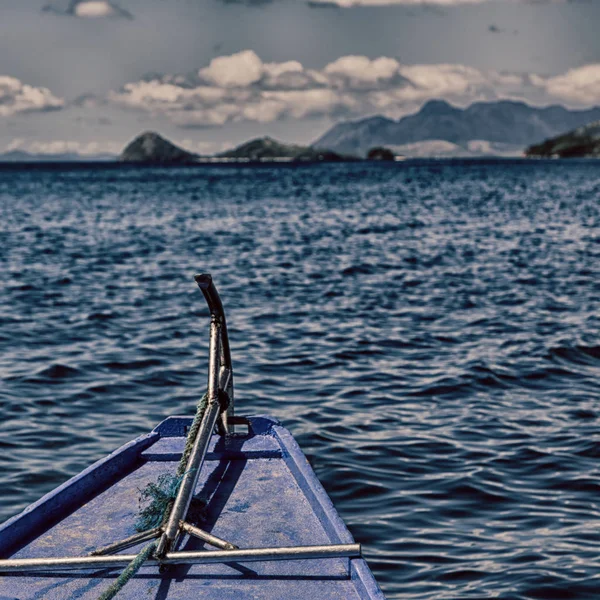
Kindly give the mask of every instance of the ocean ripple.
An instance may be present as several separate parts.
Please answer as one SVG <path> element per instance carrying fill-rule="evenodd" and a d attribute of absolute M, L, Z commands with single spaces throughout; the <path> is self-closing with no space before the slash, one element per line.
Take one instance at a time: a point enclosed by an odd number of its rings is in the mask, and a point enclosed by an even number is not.
<path fill-rule="evenodd" d="M 191 276 L 198 271 L 212 272 L 227 310 L 240 413 L 271 413 L 291 429 L 358 542 L 388 598 L 431 600 L 467 598 L 540 599 L 597 599 L 600 547 L 599 397 L 600 365 L 600 210 L 596 162 L 458 161 L 409 161 L 402 164 L 228 167 L 166 169 L 41 167 L 30 171 L 0 167 L 0 264 L 5 280 L 0 292 L 0 453 L 1 518 L 9 517 L 83 468 L 172 414 L 190 414 L 206 384 L 208 312 Z"/>

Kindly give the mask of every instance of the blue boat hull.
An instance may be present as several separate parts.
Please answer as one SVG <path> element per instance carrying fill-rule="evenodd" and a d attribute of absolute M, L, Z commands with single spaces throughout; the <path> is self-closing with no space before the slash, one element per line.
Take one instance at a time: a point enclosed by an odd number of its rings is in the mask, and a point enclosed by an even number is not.
<path fill-rule="evenodd" d="M 227 438 L 213 436 L 196 490 L 197 496 L 206 502 L 200 527 L 243 548 L 353 544 L 353 539 L 291 434 L 274 419 L 260 416 L 248 418 L 248 434 Z M 140 490 L 163 473 L 174 473 L 182 451 L 191 418 L 171 416 L 149 433 L 130 442 L 61 486 L 0 527 L 0 558 L 30 558 L 86 555 L 97 548 L 133 535 Z M 251 599 L 321 600 L 380 599 L 384 597 L 363 558 L 318 559 L 176 566 L 161 574 L 156 566 L 145 566 L 117 597 L 125 599 Z M 113 582 L 118 570 L 105 570 L 4 575 L 0 577 L 0 599 L 95 599 Z M 206 548 L 199 539 L 184 537 L 180 545 L 180 550 L 200 550 Z M 134 553 L 144 545 L 126 551 Z"/>

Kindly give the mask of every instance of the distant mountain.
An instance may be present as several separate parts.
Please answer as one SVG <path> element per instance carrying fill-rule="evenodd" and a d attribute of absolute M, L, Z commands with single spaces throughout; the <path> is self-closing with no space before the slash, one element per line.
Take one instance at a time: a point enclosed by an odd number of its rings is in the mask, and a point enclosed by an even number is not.
<path fill-rule="evenodd" d="M 365 155 L 369 148 L 376 146 L 394 147 L 432 140 L 444 141 L 467 149 L 469 143 L 477 140 L 523 148 L 593 121 L 600 120 L 600 107 L 583 110 L 573 110 L 557 105 L 539 108 L 520 102 L 505 100 L 493 102 L 477 102 L 464 109 L 453 106 L 442 100 L 430 100 L 418 112 L 395 121 L 382 116 L 376 116 L 356 121 L 337 124 L 314 143 L 314 147 L 326 147 L 336 152 Z"/>
<path fill-rule="evenodd" d="M 216 155 L 216 158 L 254 162 L 259 161 L 286 161 L 309 162 L 334 162 L 344 160 L 351 160 L 355 157 L 346 156 L 324 149 L 317 149 L 310 146 L 290 145 L 281 143 L 269 137 L 264 137 L 249 141 L 231 150 Z"/>
<path fill-rule="evenodd" d="M 119 157 L 119 160 L 123 162 L 159 164 L 184 164 L 197 162 L 200 157 L 197 154 L 191 153 L 175 145 L 158 134 L 154 132 L 145 132 L 137 137 L 127 145 Z"/>
<path fill-rule="evenodd" d="M 115 161 L 115 156 L 107 154 L 91 155 L 83 155 L 74 153 L 52 154 L 36 154 L 18 150 L 13 150 L 0 155 L 0 162 L 20 163 L 21 162 L 84 162 L 107 161 Z"/>
<path fill-rule="evenodd" d="M 547 140 L 540 144 L 531 146 L 526 150 L 525 155 L 531 157 L 552 158 L 556 157 L 561 158 L 574 158 L 587 157 L 600 158 L 600 121 L 597 121 L 576 129 L 560 136 Z"/>

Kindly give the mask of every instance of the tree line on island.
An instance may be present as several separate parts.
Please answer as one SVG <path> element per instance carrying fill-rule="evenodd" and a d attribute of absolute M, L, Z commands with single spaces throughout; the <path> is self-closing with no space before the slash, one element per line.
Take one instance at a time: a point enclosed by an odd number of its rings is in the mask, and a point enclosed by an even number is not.
<path fill-rule="evenodd" d="M 565 134 L 547 140 L 540 144 L 533 145 L 526 150 L 525 155 L 532 158 L 600 158 L 600 120 L 576 129 Z"/>

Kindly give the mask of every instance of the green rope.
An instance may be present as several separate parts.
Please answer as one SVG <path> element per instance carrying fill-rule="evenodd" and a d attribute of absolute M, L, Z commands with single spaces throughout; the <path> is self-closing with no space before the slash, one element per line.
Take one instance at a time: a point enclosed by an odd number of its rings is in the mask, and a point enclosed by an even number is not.
<path fill-rule="evenodd" d="M 176 471 L 175 475 L 166 474 L 160 475 L 156 482 L 151 482 L 140 492 L 140 503 L 150 500 L 148 505 L 141 509 L 136 524 L 136 530 L 142 532 L 165 524 L 168 519 L 171 509 L 186 471 L 188 461 L 208 404 L 208 397 L 205 393 L 197 405 L 196 414 L 188 432 L 184 449 Z"/>
<path fill-rule="evenodd" d="M 169 509 L 176 497 L 183 477 L 177 477 L 170 474 L 163 474 L 158 477 L 157 481 L 148 483 L 144 489 L 140 491 L 140 505 L 150 500 L 148 505 L 140 509 L 135 525 L 136 531 L 142 532 L 159 527 L 164 524 L 165 516 L 169 514 Z"/>
<path fill-rule="evenodd" d="M 198 403 L 196 413 L 187 435 L 185 447 L 176 472 L 176 477 L 182 477 L 185 473 L 188 461 L 202 421 L 208 405 L 208 393 L 205 393 Z"/>
<path fill-rule="evenodd" d="M 156 548 L 158 541 L 153 541 L 153 542 L 144 547 L 140 553 L 136 557 L 121 573 L 117 579 L 97 600 L 112 600 L 117 594 L 139 570 L 147 559 L 150 558 Z"/>
<path fill-rule="evenodd" d="M 149 505 L 141 509 L 135 526 L 137 531 L 144 531 L 163 525 L 169 517 L 170 511 L 186 471 L 187 464 L 198 432 L 208 404 L 208 395 L 204 394 L 197 406 L 196 414 L 188 432 L 184 449 L 175 475 L 163 474 L 158 478 L 156 483 L 150 482 L 140 493 L 140 502 L 151 500 Z M 139 570 L 145 561 L 152 556 L 159 542 L 154 541 L 142 549 L 136 557 L 121 573 L 115 582 L 100 596 L 97 600 L 111 600 Z"/>

